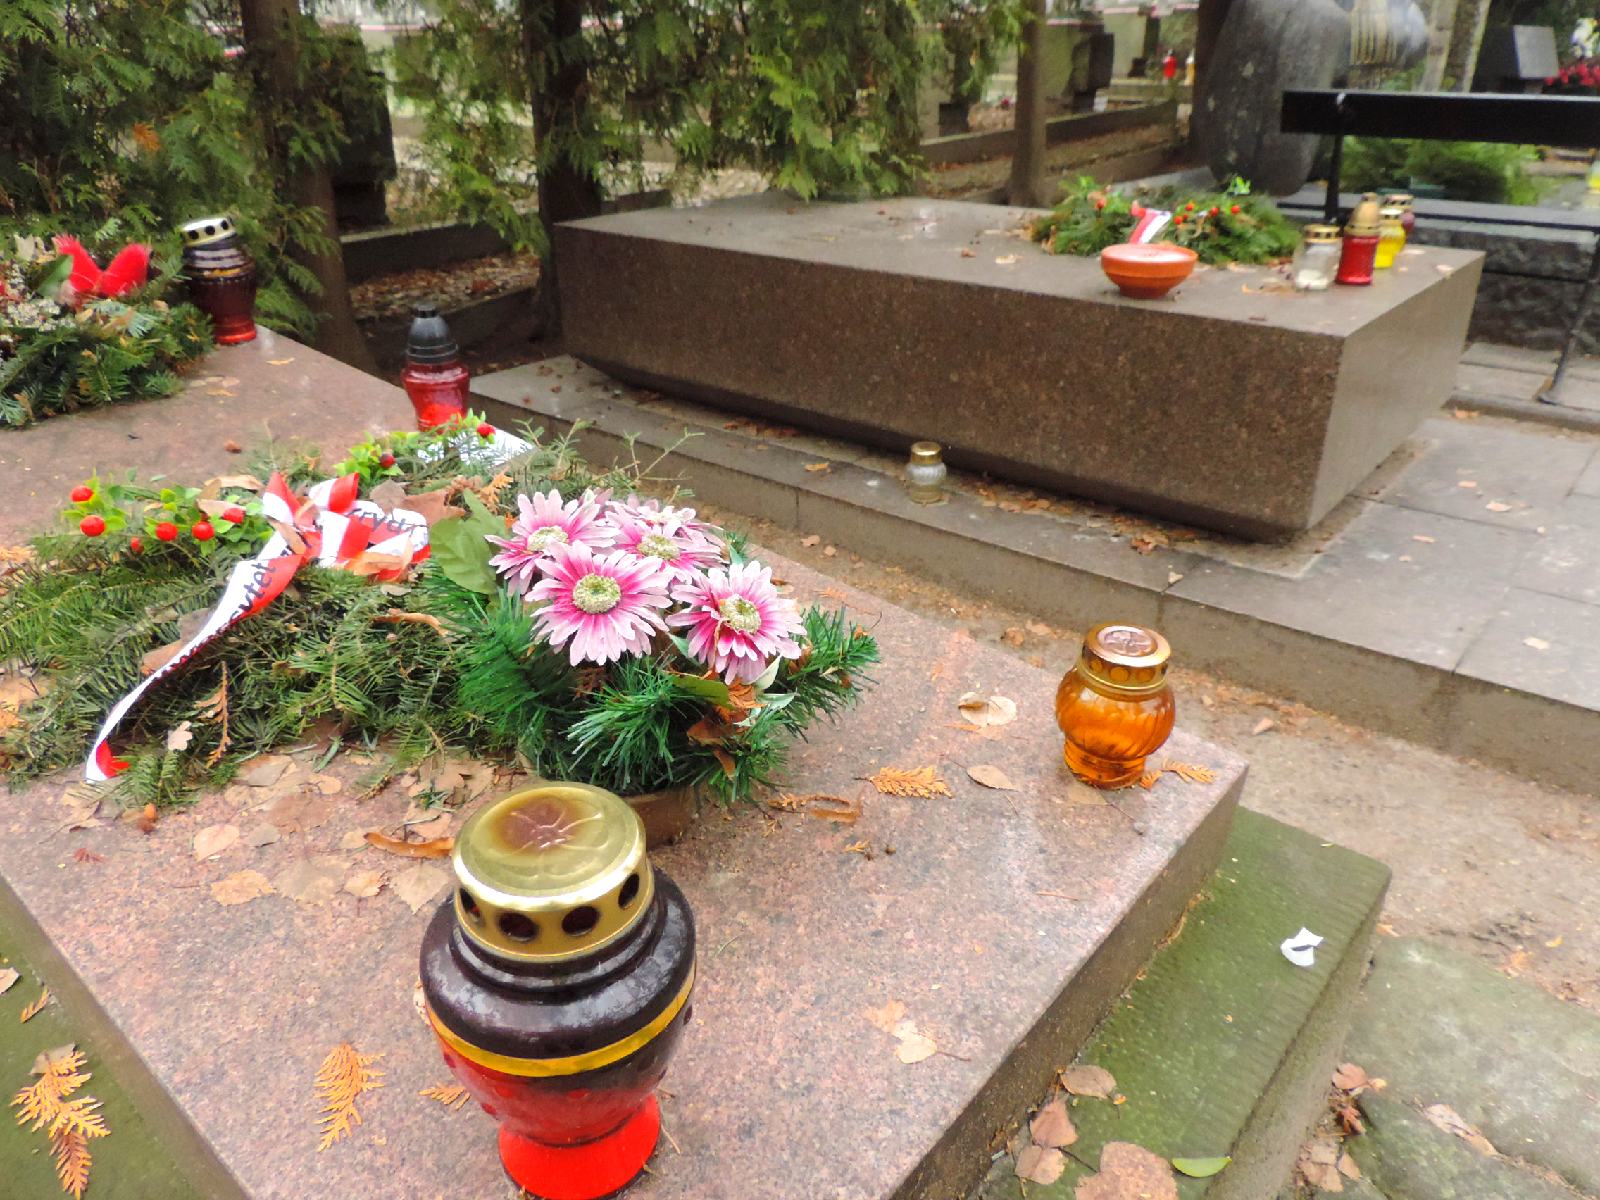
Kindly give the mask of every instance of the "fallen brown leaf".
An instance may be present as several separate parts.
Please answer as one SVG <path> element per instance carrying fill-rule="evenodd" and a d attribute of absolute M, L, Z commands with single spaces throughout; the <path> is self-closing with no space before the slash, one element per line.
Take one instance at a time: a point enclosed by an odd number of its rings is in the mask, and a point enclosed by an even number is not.
<path fill-rule="evenodd" d="M 255 870 L 242 870 L 212 883 L 210 889 L 214 900 L 222 906 L 233 906 L 245 903 L 265 895 L 273 894 L 274 889 L 266 876 Z"/>
<path fill-rule="evenodd" d="M 44 987 L 37 999 L 23 1008 L 20 1015 L 19 1023 L 27 1023 L 52 1001 L 52 994 L 48 987 Z"/>
<path fill-rule="evenodd" d="M 347 866 L 344 860 L 328 856 L 320 856 L 313 860 L 295 863 L 284 870 L 272 881 L 277 891 L 301 903 L 313 905 L 322 904 L 333 898 L 342 883 Z"/>
<path fill-rule="evenodd" d="M 1268 717 L 1261 717 L 1252 728 L 1251 735 L 1259 735 L 1268 731 L 1276 727 L 1276 721 Z"/>
<path fill-rule="evenodd" d="M 908 1016 L 906 1006 L 900 1001 L 891 999 L 878 1008 L 865 1010 L 864 1017 L 880 1031 L 893 1035 L 897 1026 Z"/>
<path fill-rule="evenodd" d="M 359 898 L 369 898 L 377 895 L 384 885 L 385 877 L 380 870 L 364 870 L 351 875 L 344 883 L 344 891 Z"/>
<path fill-rule="evenodd" d="M 1194 783 L 1207 784 L 1215 781 L 1216 777 L 1215 771 L 1209 767 L 1170 760 L 1165 760 L 1162 765 L 1164 771 L 1176 774 L 1187 782 Z"/>
<path fill-rule="evenodd" d="M 989 765 L 978 765 L 967 768 L 970 779 L 985 787 L 998 790 L 1011 791 L 1018 790 L 1005 772 L 997 766 Z"/>
<path fill-rule="evenodd" d="M 895 1053 L 899 1061 L 907 1065 L 913 1065 L 923 1061 L 937 1053 L 937 1043 L 930 1037 L 913 1029 L 898 1035 L 900 1043 Z"/>
<path fill-rule="evenodd" d="M 1078 1134 L 1068 1114 L 1065 1100 L 1058 1097 L 1042 1107 L 1030 1122 L 1030 1133 L 1033 1141 L 1037 1146 L 1057 1148 L 1069 1146 L 1076 1142 Z"/>
<path fill-rule="evenodd" d="M 1074 1064 L 1059 1073 L 1059 1080 L 1065 1090 L 1075 1096 L 1110 1100 L 1116 1089 L 1115 1077 L 1104 1068 L 1090 1064 Z"/>
<path fill-rule="evenodd" d="M 410 842 L 384 834 L 378 831 L 369 831 L 363 836 L 366 842 L 384 851 L 401 856 L 426 859 L 447 857 L 453 849 L 454 837 L 446 837 L 420 842 Z"/>
<path fill-rule="evenodd" d="M 467 1089 L 462 1085 L 435 1084 L 418 1092 L 420 1096 L 434 1100 L 449 1109 L 459 1111 L 465 1104 L 469 1097 Z"/>
<path fill-rule="evenodd" d="M 21 976 L 15 968 L 0 968 L 0 995 L 4 994 L 17 983 Z"/>
<path fill-rule="evenodd" d="M 1029 1144 L 1018 1153 L 1014 1168 L 1015 1175 L 1020 1179 L 1047 1186 L 1057 1181 L 1065 1170 L 1066 1156 L 1058 1149 Z"/>
<path fill-rule="evenodd" d="M 1498 1152 L 1491 1142 L 1475 1127 L 1464 1120 L 1451 1106 L 1441 1103 L 1436 1103 L 1423 1108 L 1423 1115 L 1438 1128 L 1458 1137 L 1486 1156 L 1497 1156 Z"/>
<path fill-rule="evenodd" d="M 228 849 L 239 840 L 240 832 L 237 826 L 230 824 L 221 824 L 207 827 L 199 831 L 193 839 L 193 853 L 196 860 L 201 861 L 217 856 Z"/>
<path fill-rule="evenodd" d="M 1334 1086 L 1346 1091 L 1353 1091 L 1364 1086 L 1369 1079 L 1364 1069 L 1353 1063 L 1347 1062 L 1339 1065 L 1331 1077 Z"/>
<path fill-rule="evenodd" d="M 431 865 L 420 864 L 395 876 L 390 882 L 391 889 L 410 909 L 414 914 L 437 895 L 450 879 L 445 872 Z"/>
<path fill-rule="evenodd" d="M 906 769 L 884 767 L 866 780 L 878 791 L 884 794 L 906 797 L 931 798 L 938 796 L 948 797 L 952 795 L 948 786 L 931 766 Z"/>
<path fill-rule="evenodd" d="M 1075 1191 L 1075 1200 L 1179 1200 L 1177 1188 L 1168 1160 L 1140 1146 L 1126 1142 L 1108 1142 L 1102 1150 L 1098 1174 L 1078 1182 Z"/>

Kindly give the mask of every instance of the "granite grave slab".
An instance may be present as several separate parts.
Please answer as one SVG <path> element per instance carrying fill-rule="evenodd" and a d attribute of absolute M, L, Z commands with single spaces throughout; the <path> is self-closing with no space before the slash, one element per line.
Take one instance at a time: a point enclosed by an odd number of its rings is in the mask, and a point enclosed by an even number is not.
<path fill-rule="evenodd" d="M 1152 789 L 1093 794 L 1065 776 L 1051 712 L 1054 677 L 790 562 L 773 560 L 798 595 L 846 603 L 882 641 L 885 659 L 861 708 L 797 748 L 784 782 L 793 790 L 863 798 L 860 821 L 844 827 L 800 813 L 712 810 L 656 860 L 682 885 L 697 913 L 701 953 L 693 1020 L 667 1079 L 663 1107 L 668 1134 L 630 1196 L 643 1200 L 865 1200 L 962 1197 L 987 1165 L 990 1138 L 1034 1100 L 1136 973 L 1216 864 L 1245 775 L 1242 760 L 1179 731 L 1164 753 L 1216 769 L 1210 785 L 1164 776 Z M 397 789 L 357 802 L 354 779 L 372 768 L 339 758 L 328 772 L 345 782 L 267 846 L 239 841 L 211 860 L 195 861 L 193 835 L 218 822 L 250 828 L 264 819 L 253 789 L 238 785 L 161 819 L 148 835 L 106 813 L 100 827 L 65 832 L 59 777 L 12 796 L 0 825 L 0 903 L 6 921 L 35 923 L 105 1016 L 95 1054 L 131 1048 L 149 1106 L 172 1106 L 193 1131 L 189 1155 L 216 1200 L 346 1200 L 349 1196 L 507 1200 L 514 1194 L 493 1153 L 494 1123 L 477 1111 L 446 1111 L 418 1091 L 450 1080 L 413 1000 L 423 926 L 448 888 L 414 914 L 392 884 L 413 862 L 347 846 L 350 832 L 394 826 L 407 803 Z M 313 1076 L 328 1050 L 345 1040 L 382 1057 L 386 1086 L 363 1097 L 355 1135 L 319 1153 Z M 367 899 L 341 891 L 319 905 L 272 894 L 230 907 L 217 903 L 210 885 L 246 868 L 272 879 L 311 859 L 339 863 L 335 876 L 381 869 L 391 884 Z M 860 778 L 883 766 L 935 765 L 954 794 L 929 800 L 877 796 Z M 958 731 L 957 697 L 969 689 L 1000 689 L 1019 703 L 1016 722 L 981 735 Z M 910 1065 L 864 1013 L 897 1000 L 941 1051 Z M 1014 793 L 979 787 L 965 769 L 999 765 L 1018 786 Z M 310 745 L 290 768 L 309 781 L 320 745 Z"/>

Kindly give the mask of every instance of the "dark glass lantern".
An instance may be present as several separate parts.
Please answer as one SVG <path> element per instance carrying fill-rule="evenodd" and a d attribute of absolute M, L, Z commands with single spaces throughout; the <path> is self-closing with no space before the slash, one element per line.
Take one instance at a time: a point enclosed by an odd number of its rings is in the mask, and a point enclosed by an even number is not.
<path fill-rule="evenodd" d="M 231 345 L 253 340 L 256 336 L 253 307 L 258 284 L 258 274 L 254 261 L 244 246 L 230 217 L 218 214 L 191 221 L 181 227 L 184 269 L 191 301 L 212 320 L 215 342 L 219 345 Z"/>
<path fill-rule="evenodd" d="M 419 430 L 432 429 L 463 418 L 467 412 L 470 392 L 470 374 L 460 355 L 459 349 L 436 305 L 428 302 L 413 305 L 413 319 L 409 329 L 402 383 L 415 410 Z"/>

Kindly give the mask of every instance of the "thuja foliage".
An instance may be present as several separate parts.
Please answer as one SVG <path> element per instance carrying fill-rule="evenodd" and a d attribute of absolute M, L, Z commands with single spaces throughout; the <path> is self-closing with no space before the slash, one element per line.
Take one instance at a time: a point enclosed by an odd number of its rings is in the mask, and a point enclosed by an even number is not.
<path fill-rule="evenodd" d="M 1538 202 L 1539 189 L 1526 170 L 1526 164 L 1540 157 L 1535 147 L 1495 143 L 1406 139 L 1352 138 L 1346 140 L 1342 170 L 1343 184 L 1350 190 L 1409 191 L 1413 185 L 1429 184 L 1442 188 L 1448 198 L 1466 201 L 1528 205 Z"/>
<path fill-rule="evenodd" d="M 343 143 L 340 90 L 359 86 L 355 60 L 307 19 L 299 85 L 291 95 L 263 95 L 253 83 L 246 54 L 230 60 L 216 28 L 237 28 L 237 11 L 227 0 L 200 7 L 188 0 L 4 0 L 0 10 L 0 238 L 13 233 L 48 235 L 98 229 L 115 219 L 119 238 L 153 244 L 160 260 L 177 261 L 177 225 L 210 212 L 232 212 L 263 273 L 255 311 L 261 323 L 306 334 L 311 328 L 318 281 L 289 255 L 324 246 L 319 214 L 285 201 L 275 173 L 294 160 L 327 161 Z M 286 147 L 275 164 L 268 147 Z"/>
<path fill-rule="evenodd" d="M 948 60 L 952 98 L 967 105 L 981 102 L 988 84 L 997 69 L 1002 52 L 1017 41 L 1021 32 L 1024 8 L 1018 0 L 938 0 L 932 14 L 937 23 Z"/>
<path fill-rule="evenodd" d="M 1102 189 L 1091 177 L 1080 177 L 1052 212 L 1034 222 L 1031 233 L 1053 254 L 1091 255 L 1128 240 L 1146 208 L 1172 212 L 1172 219 L 1157 236 L 1156 241 L 1190 247 L 1207 263 L 1260 263 L 1289 256 L 1298 244 L 1298 231 L 1267 197 L 1251 194 L 1248 183 L 1236 178 L 1226 189 L 1205 191 L 1188 188 L 1166 188 L 1123 193 Z"/>
<path fill-rule="evenodd" d="M 405 582 L 378 585 L 345 572 L 306 566 L 279 600 L 233 627 L 183 668 L 154 687 L 114 736 L 118 753 L 131 764 L 111 785 L 114 797 L 130 804 L 181 802 L 198 784 L 226 782 L 241 761 L 317 731 L 387 752 L 390 770 L 446 752 L 517 758 L 542 776 L 585 780 L 627 794 L 698 783 L 724 798 L 743 798 L 781 768 L 789 740 L 854 701 L 877 654 L 876 644 L 841 614 L 807 610 L 805 653 L 782 664 L 764 693 L 738 699 L 718 678 L 686 674 L 673 644 L 605 666 L 571 666 L 566 655 L 532 642 L 533 610 L 504 589 L 482 594 L 451 581 L 432 558 Z M 47 535 L 31 543 L 32 557 L 0 574 L 0 663 L 32 677 L 40 696 L 20 709 L 20 724 L 0 734 L 0 759 L 18 779 L 81 763 L 106 711 L 140 680 L 149 654 L 178 641 L 216 601 L 230 568 L 267 533 L 248 494 L 212 483 L 200 493 L 243 502 L 254 538 L 145 540 L 137 553 L 126 536 Z M 563 439 L 534 442 L 534 450 L 487 479 L 438 447 L 470 436 L 471 425 L 435 434 L 391 434 L 354 448 L 346 464 L 366 479 L 362 491 L 404 481 L 413 496 L 440 490 L 455 501 L 509 516 L 518 493 L 554 489 L 569 497 L 596 486 L 632 487 L 642 482 L 639 467 L 596 471 Z M 322 475 L 314 457 L 283 453 L 256 466 L 279 469 L 302 485 Z M 159 492 L 131 481 L 110 497 L 167 495 L 181 508 L 196 503 L 188 488 Z M 126 532 L 145 532 L 149 522 L 134 513 Z M 175 744 L 168 735 L 186 721 L 190 738 Z"/>

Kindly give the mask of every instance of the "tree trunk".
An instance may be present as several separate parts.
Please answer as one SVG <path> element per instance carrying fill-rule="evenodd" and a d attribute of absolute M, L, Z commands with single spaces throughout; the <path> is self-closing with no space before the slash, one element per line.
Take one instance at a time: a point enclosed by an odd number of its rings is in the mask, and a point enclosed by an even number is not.
<path fill-rule="evenodd" d="M 314 342 L 317 349 L 360 369 L 376 374 L 376 364 L 354 318 L 337 229 L 330 166 L 291 163 L 283 146 L 271 146 L 282 198 L 293 205 L 319 211 L 322 230 L 332 249 L 316 252 L 300 247 L 292 248 L 291 254 L 317 278 L 321 288 L 321 297 L 308 298 L 319 319 Z M 300 15 L 297 0 L 239 0 L 246 59 L 255 80 L 258 97 L 275 99 L 279 103 L 291 103 L 301 90 L 298 77 Z"/>
<path fill-rule="evenodd" d="M 1446 73 L 1452 81 L 1453 90 L 1462 93 L 1470 91 L 1490 6 L 1490 0 L 1458 0 L 1455 8 L 1453 33 L 1450 44 Z"/>
<path fill-rule="evenodd" d="M 589 70 L 583 30 L 584 0 L 522 0 L 522 23 L 526 60 L 537 81 L 541 73 L 534 69 L 542 63 L 543 86 L 535 86 L 531 106 L 535 138 L 542 158 L 538 182 L 538 206 L 546 241 L 535 298 L 535 339 L 557 340 L 562 335 L 555 228 L 561 222 L 600 215 L 602 204 L 600 181 L 576 156 L 576 143 L 594 134 L 587 103 Z"/>
<path fill-rule="evenodd" d="M 1429 29 L 1429 39 L 1423 71 L 1418 86 L 1419 90 L 1431 92 L 1441 90 L 1451 50 L 1457 9 L 1457 0 L 1434 0 L 1428 15 Z"/>
<path fill-rule="evenodd" d="M 1031 0 L 1018 48 L 1016 105 L 1014 115 L 1015 139 L 1008 190 L 1009 204 L 1033 207 L 1049 206 L 1050 198 L 1045 177 L 1046 132 L 1044 72 L 1040 69 L 1045 32 L 1046 0 Z"/>

